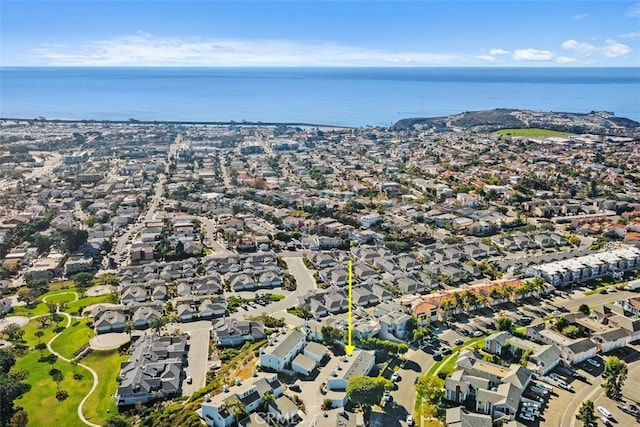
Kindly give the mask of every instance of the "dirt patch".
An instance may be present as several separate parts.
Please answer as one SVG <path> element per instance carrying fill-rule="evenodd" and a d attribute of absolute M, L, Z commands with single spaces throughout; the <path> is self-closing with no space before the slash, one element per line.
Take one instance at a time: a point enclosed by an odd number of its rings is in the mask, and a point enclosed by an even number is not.
<path fill-rule="evenodd" d="M 22 316 L 11 316 L 0 320 L 0 330 L 2 330 L 10 324 L 16 324 L 20 327 L 24 326 L 28 323 L 30 319 L 28 317 Z"/>

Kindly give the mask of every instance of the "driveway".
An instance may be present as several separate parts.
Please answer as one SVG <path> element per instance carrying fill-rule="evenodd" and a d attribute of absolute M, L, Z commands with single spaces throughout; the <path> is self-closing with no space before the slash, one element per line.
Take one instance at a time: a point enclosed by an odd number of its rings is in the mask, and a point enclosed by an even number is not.
<path fill-rule="evenodd" d="M 178 329 L 182 332 L 188 333 L 190 337 L 189 341 L 188 364 L 185 368 L 185 375 L 192 377 L 192 383 L 188 384 L 184 380 L 182 384 L 182 395 L 187 396 L 204 387 L 206 378 L 208 355 L 210 339 L 210 334 L 212 326 L 210 321 L 200 321 L 196 322 L 181 324 L 175 324 L 167 325 L 170 332 Z"/>

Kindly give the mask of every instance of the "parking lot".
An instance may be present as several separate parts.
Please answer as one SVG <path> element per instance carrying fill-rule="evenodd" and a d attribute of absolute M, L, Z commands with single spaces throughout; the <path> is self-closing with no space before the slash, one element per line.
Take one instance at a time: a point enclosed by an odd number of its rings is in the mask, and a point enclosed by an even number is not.
<path fill-rule="evenodd" d="M 602 406 L 612 413 L 611 423 L 621 427 L 639 424 L 637 419 L 633 415 L 623 412 L 621 408 L 625 405 L 633 404 L 637 406 L 640 399 L 637 391 L 640 387 L 640 360 L 639 345 L 628 346 L 625 355 L 618 354 L 627 360 L 629 372 L 623 388 L 623 398 L 621 402 L 616 402 L 606 397 L 601 386 L 603 381 L 601 375 L 603 371 L 606 357 L 597 357 L 593 359 L 601 365 L 597 367 L 586 362 L 586 361 L 574 366 L 578 374 L 584 376 L 583 380 L 566 377 L 565 372 L 559 371 L 560 376 L 567 379 L 568 383 L 574 388 L 573 392 L 556 387 L 545 411 L 540 421 L 539 425 L 570 427 L 582 425 L 574 418 L 583 401 L 592 400 L 595 407 Z M 601 419 L 602 415 L 596 411 L 596 415 L 599 419 L 599 425 L 604 425 Z M 528 425 L 535 427 L 538 423 L 526 423 Z"/>

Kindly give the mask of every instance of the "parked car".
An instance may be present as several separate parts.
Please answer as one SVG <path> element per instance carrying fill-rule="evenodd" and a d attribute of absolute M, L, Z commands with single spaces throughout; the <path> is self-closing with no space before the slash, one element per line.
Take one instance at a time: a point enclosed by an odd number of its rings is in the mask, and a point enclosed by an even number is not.
<path fill-rule="evenodd" d="M 458 338 L 454 340 L 454 345 L 459 345 L 463 344 L 464 341 L 460 338 Z"/>
<path fill-rule="evenodd" d="M 598 406 L 596 409 L 605 417 L 608 418 L 612 418 L 612 416 L 611 412 L 602 406 Z"/>
<path fill-rule="evenodd" d="M 588 363 L 593 366 L 597 368 L 600 368 L 601 366 L 601 364 L 597 361 L 594 359 L 587 359 L 587 363 Z"/>
<path fill-rule="evenodd" d="M 300 386 L 297 384 L 292 384 L 290 385 L 289 385 L 288 389 L 295 392 L 301 392 Z"/>
<path fill-rule="evenodd" d="M 406 422 L 408 426 L 413 426 L 414 424 L 414 420 L 412 415 L 410 414 L 408 414 L 406 418 Z"/>
<path fill-rule="evenodd" d="M 435 352 L 433 355 L 434 360 L 438 361 L 442 359 L 443 356 L 442 355 L 440 352 Z"/>
<path fill-rule="evenodd" d="M 451 352 L 451 347 L 447 346 L 443 346 L 442 349 L 441 348 L 443 354 L 450 354 Z"/>
<path fill-rule="evenodd" d="M 640 415 L 640 409 L 634 405 L 626 405 L 621 408 L 624 412 L 637 416 Z"/>
<path fill-rule="evenodd" d="M 531 421 L 535 421 L 535 416 L 532 414 L 528 412 L 522 412 L 520 413 L 520 417 L 522 420 Z"/>
<path fill-rule="evenodd" d="M 554 316 L 560 316 L 562 314 L 561 311 L 557 310 L 554 310 L 550 313 Z"/>
<path fill-rule="evenodd" d="M 391 377 L 391 381 L 393 382 L 397 382 L 399 379 L 400 378 L 398 372 L 394 372 Z"/>
<path fill-rule="evenodd" d="M 383 395 L 383 399 L 385 402 L 389 402 L 391 399 L 391 395 L 389 390 L 386 390 Z"/>
<path fill-rule="evenodd" d="M 477 330 L 473 332 L 473 336 L 476 337 L 481 337 L 483 334 L 483 332 L 479 330 Z"/>
<path fill-rule="evenodd" d="M 191 376 L 187 376 L 186 379 L 186 383 L 188 384 L 192 384 L 192 380 L 193 381 Z"/>

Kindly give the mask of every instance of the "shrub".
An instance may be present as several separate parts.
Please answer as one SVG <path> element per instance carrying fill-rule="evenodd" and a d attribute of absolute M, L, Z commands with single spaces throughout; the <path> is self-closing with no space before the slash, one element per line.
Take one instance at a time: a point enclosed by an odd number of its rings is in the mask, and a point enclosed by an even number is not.
<path fill-rule="evenodd" d="M 61 390 L 56 393 L 56 399 L 60 401 L 62 401 L 68 398 L 68 392 L 64 390 Z"/>

